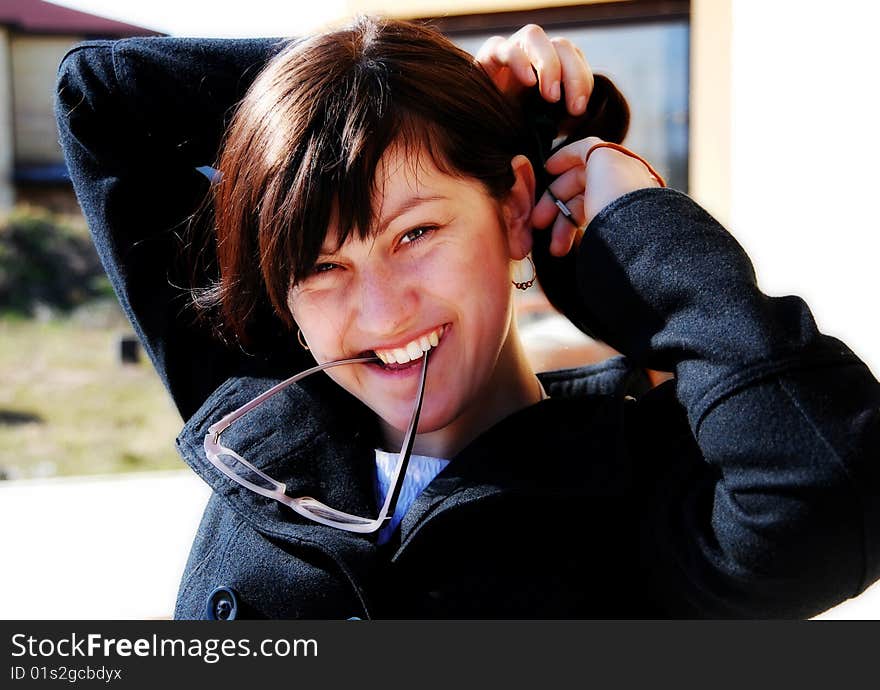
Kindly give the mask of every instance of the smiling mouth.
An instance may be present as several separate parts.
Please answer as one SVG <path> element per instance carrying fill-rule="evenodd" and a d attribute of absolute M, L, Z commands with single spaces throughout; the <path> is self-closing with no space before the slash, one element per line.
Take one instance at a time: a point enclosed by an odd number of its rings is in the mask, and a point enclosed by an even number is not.
<path fill-rule="evenodd" d="M 375 362 L 375 364 L 387 370 L 399 370 L 409 368 L 418 362 L 423 357 L 424 353 L 438 346 L 449 325 L 445 324 L 399 348 L 374 350 L 362 352 L 362 356 L 374 356 L 379 358 L 380 362 Z"/>

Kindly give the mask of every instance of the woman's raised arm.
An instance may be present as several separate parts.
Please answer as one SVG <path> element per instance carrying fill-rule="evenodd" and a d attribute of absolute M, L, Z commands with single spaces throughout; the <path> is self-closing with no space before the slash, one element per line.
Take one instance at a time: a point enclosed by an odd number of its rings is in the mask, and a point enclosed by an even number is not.
<path fill-rule="evenodd" d="M 209 180 L 196 168 L 214 164 L 227 115 L 280 42 L 274 39 L 236 40 L 141 38 L 116 41 L 91 41 L 78 45 L 66 55 L 59 68 L 55 108 L 60 138 L 73 184 L 100 256 L 122 306 L 184 419 L 188 418 L 220 383 L 250 360 L 239 351 L 223 347 L 205 327 L 193 325 L 193 313 L 185 308 L 188 293 L 179 287 L 188 278 L 178 265 L 187 223 L 206 195 Z"/>
<path fill-rule="evenodd" d="M 555 183 L 558 194 L 571 202 L 573 193 L 582 194 L 576 216 L 588 224 L 576 250 L 580 315 L 604 340 L 642 366 L 676 373 L 676 378 L 629 404 L 631 448 L 641 489 L 642 540 L 641 553 L 645 585 L 667 615 L 682 617 L 806 617 L 861 592 L 880 577 L 880 385 L 868 368 L 843 342 L 819 332 L 807 304 L 798 296 L 770 297 L 760 292 L 750 260 L 733 236 L 690 198 L 675 190 L 657 187 L 641 161 L 609 148 L 597 149 L 583 169 L 588 144 L 571 144 L 547 163 L 555 172 L 572 165 L 569 180 Z M 547 227 L 553 220 L 546 199 L 537 207 L 538 225 Z"/>

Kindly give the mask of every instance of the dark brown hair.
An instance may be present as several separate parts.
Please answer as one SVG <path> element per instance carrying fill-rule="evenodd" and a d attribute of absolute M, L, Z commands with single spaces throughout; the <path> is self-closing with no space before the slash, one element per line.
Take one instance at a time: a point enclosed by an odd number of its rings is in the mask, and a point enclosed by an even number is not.
<path fill-rule="evenodd" d="M 223 329 L 244 344 L 250 343 L 252 322 L 272 313 L 287 330 L 296 327 L 286 303 L 290 285 L 311 270 L 323 244 L 333 213 L 340 245 L 353 234 L 368 238 L 374 221 L 377 164 L 390 144 L 401 144 L 409 154 L 424 150 L 443 173 L 478 179 L 493 198 L 503 199 L 514 182 L 510 160 L 521 152 L 539 164 L 535 134 L 523 112 L 502 95 L 476 61 L 433 28 L 409 22 L 360 17 L 350 26 L 291 44 L 268 63 L 240 103 L 228 129 L 217 165 L 222 177 L 213 188 L 213 224 L 215 229 L 217 281 L 200 295 L 199 305 L 217 307 Z"/>

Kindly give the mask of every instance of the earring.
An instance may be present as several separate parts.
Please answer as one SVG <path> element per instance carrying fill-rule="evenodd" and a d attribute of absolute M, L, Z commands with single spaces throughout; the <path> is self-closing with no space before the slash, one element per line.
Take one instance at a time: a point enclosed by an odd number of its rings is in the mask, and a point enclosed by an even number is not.
<path fill-rule="evenodd" d="M 307 351 L 311 350 L 304 340 L 302 334 L 301 329 L 297 328 L 297 337 L 300 344 L 306 351 Z"/>
<path fill-rule="evenodd" d="M 515 272 L 516 276 L 520 280 L 511 280 L 512 284 L 518 289 L 522 290 L 526 290 L 532 286 L 536 278 L 536 271 L 534 263 L 530 255 L 527 255 L 524 259 L 517 262 Z M 531 277 L 526 280 L 525 272 L 529 269 L 523 264 L 527 261 L 530 268 Z"/>

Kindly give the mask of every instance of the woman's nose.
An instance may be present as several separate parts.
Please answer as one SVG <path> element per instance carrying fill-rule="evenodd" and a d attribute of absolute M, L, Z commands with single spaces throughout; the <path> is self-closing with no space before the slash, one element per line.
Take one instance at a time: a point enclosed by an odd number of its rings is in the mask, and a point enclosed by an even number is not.
<path fill-rule="evenodd" d="M 416 284 L 401 275 L 395 275 L 387 269 L 380 269 L 361 274 L 355 297 L 358 327 L 366 334 L 371 334 L 379 337 L 393 335 L 406 329 L 408 323 L 417 316 L 418 295 Z"/>

